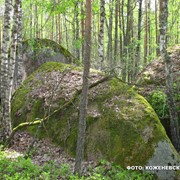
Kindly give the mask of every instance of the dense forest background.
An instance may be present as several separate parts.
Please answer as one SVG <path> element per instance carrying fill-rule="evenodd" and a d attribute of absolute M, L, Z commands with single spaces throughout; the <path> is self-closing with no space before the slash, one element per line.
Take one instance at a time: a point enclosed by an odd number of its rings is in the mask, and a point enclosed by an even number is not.
<path fill-rule="evenodd" d="M 159 19 L 160 9 L 158 0 L 94 0 L 92 3 L 92 42 L 91 65 L 93 68 L 111 70 L 115 68 L 117 72 L 122 74 L 122 79 L 129 82 L 133 81 L 137 73 L 157 56 L 159 55 Z M 52 1 L 46 0 L 45 1 L 39 0 L 28 0 L 22 2 L 23 16 L 23 21 L 22 34 L 23 40 L 31 38 L 47 38 L 55 41 L 61 44 L 66 48 L 78 59 L 82 62 L 84 49 L 85 17 L 85 2 L 82 0 L 56 0 Z M 179 38 L 180 14 L 179 9 L 180 5 L 177 0 L 170 1 L 168 6 L 169 10 L 168 25 L 168 47 L 179 43 Z M 0 28 L 2 33 L 4 2 L 1 0 Z"/>
<path fill-rule="evenodd" d="M 117 146 L 113 154 L 109 145 L 104 157 L 108 159 L 112 155 L 124 155 L 119 151 L 125 149 L 120 146 L 125 142 L 126 138 L 133 135 L 133 130 L 126 132 L 127 127 L 134 127 L 136 139 L 129 140 L 132 146 L 131 153 L 140 145 L 132 143 L 144 143 L 143 149 L 150 148 L 149 154 L 144 155 L 144 158 L 153 157 L 149 160 L 150 164 L 156 163 L 156 155 L 163 153 L 169 154 L 167 158 L 162 157 L 157 163 L 161 162 L 169 165 L 179 162 L 180 140 L 178 110 L 176 103 L 178 99 L 178 73 L 174 76 L 176 69 L 172 66 L 173 61 L 178 61 L 178 46 L 174 45 L 179 43 L 180 23 L 180 3 L 176 0 L 169 1 L 165 0 L 85 0 L 44 0 L 29 0 L 25 1 L 19 0 L 0 0 L 0 47 L 1 51 L 0 90 L 0 143 L 6 147 L 11 146 L 15 134 L 20 128 L 39 125 L 37 132 L 50 119 L 58 113 L 58 118 L 62 119 L 61 113 L 67 113 L 68 108 L 73 105 L 73 110 L 78 111 L 75 119 L 71 113 L 67 118 L 68 134 L 65 140 L 59 138 L 58 143 L 70 141 L 69 146 L 73 145 L 73 153 L 76 145 L 75 173 L 82 175 L 82 164 L 85 150 L 89 150 L 85 145 L 87 128 L 91 129 L 91 125 L 88 121 L 88 113 L 91 88 L 97 88 L 95 103 L 101 103 L 96 108 L 102 107 L 102 113 L 96 113 L 97 117 L 93 117 L 93 123 L 106 121 L 107 129 L 114 131 L 101 136 L 95 134 L 101 130 L 105 133 L 103 125 L 88 134 L 96 136 L 97 143 L 93 149 L 98 151 L 102 148 L 103 153 L 104 147 L 97 148 L 105 135 L 110 135 L 104 141 Z M 143 96 L 142 89 L 150 88 L 150 97 L 144 96 L 148 101 L 152 102 L 154 90 L 159 91 L 158 98 L 163 94 L 163 121 L 165 105 L 168 105 L 167 122 L 167 131 L 174 147 L 169 140 L 164 129 L 155 112 L 156 108 L 150 106 L 145 99 L 136 93 L 137 90 Z M 53 71 L 61 77 L 56 88 L 52 84 L 53 89 L 48 113 L 45 108 L 47 101 L 45 94 L 49 91 L 45 88 L 51 88 L 50 84 L 45 85 L 43 96 L 33 96 L 30 91 L 40 87 L 53 74 L 53 78 L 48 81 L 52 83 L 54 79 Z M 123 113 L 123 107 L 114 109 L 123 116 L 113 116 L 113 111 L 109 112 L 110 117 L 102 117 L 107 114 L 104 109 L 109 100 L 113 104 L 113 100 L 117 99 L 116 103 L 122 104 L 122 99 L 128 102 L 124 107 L 129 108 L 133 103 L 132 96 L 137 100 L 134 105 L 141 105 Z M 34 72 L 36 68 L 48 61 L 53 61 L 52 58 L 59 53 L 61 58 L 56 61 L 63 62 L 65 58 L 65 64 L 51 62 L 44 65 L 52 69 L 42 75 L 40 71 L 44 71 L 42 65 L 39 71 Z M 117 120 L 119 126 L 123 118 L 131 120 L 123 121 L 125 128 L 121 125 L 122 134 L 115 130 L 118 126 L 110 126 Z M 160 71 L 163 81 L 156 83 L 145 81 L 153 74 L 155 80 L 159 75 Z M 76 78 L 80 80 L 80 89 L 76 88 L 79 84 L 74 84 L 72 99 L 66 100 Z M 62 96 L 63 101 L 58 101 L 58 109 L 52 110 L 51 106 L 57 99 L 53 100 L 56 95 L 58 99 Z M 156 59 L 161 70 L 155 75 L 153 68 L 157 64 L 149 63 Z M 102 92 L 112 95 L 98 101 L 97 95 Z M 54 91 L 58 91 L 59 85 L 67 88 L 62 88 L 67 93 L 58 95 Z M 64 78 L 68 73 L 71 78 L 76 77 L 71 84 Z M 128 153 L 126 157 L 121 157 L 118 162 L 124 162 L 130 159 Z M 76 133 L 72 134 L 71 125 L 78 122 L 74 127 Z M 174 56 L 167 49 L 174 46 Z M 38 77 L 38 87 L 32 83 Z M 24 158 L 30 157 L 30 147 Z M 51 47 L 62 50 L 58 52 L 52 51 Z M 44 78 L 41 85 L 38 73 Z M 175 172 L 170 172 L 168 176 L 176 176 Z M 101 71 L 91 72 L 90 67 Z M 74 120 L 69 127 L 69 117 Z M 27 106 L 27 112 L 25 109 L 27 101 L 32 101 Z M 35 108 L 35 115 L 29 116 Z M 63 66 L 67 68 L 67 72 L 62 70 Z M 71 64 L 80 65 L 79 69 Z M 41 43 L 45 44 L 46 48 L 42 48 Z M 138 122 L 143 130 L 137 127 Z M 19 120 L 23 120 L 20 124 L 16 124 Z M 52 134 L 59 133 L 56 129 Z M 67 130 L 62 125 L 57 126 Z M 99 80 L 95 82 L 91 77 Z M 108 110 L 114 106 L 110 104 Z M 73 134 L 73 141 L 69 140 Z M 161 176 L 157 170 L 157 175 L 162 178 Z M 146 84 L 140 83 L 142 79 Z M 49 59 L 44 58 L 49 54 Z M 39 64 L 33 69 L 34 64 Z M 31 73 L 26 73 L 27 68 Z M 148 70 L 153 70 L 148 75 Z M 39 107 L 33 103 L 39 103 Z M 118 134 L 118 138 L 112 137 Z M 122 143 L 118 143 L 122 137 Z M 39 59 L 38 53 L 42 55 Z M 127 115 L 132 113 L 133 117 Z M 57 120 L 55 124 L 62 121 Z M 27 76 L 33 72 L 32 76 Z M 13 103 L 18 99 L 18 103 Z M 137 116 L 137 122 L 134 121 Z"/>

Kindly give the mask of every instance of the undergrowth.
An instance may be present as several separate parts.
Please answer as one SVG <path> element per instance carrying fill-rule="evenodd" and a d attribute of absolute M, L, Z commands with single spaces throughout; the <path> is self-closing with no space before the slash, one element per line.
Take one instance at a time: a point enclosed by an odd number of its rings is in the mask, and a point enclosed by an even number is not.
<path fill-rule="evenodd" d="M 84 176 L 80 177 L 76 175 L 74 175 L 70 168 L 68 164 L 63 164 L 60 166 L 51 161 L 41 166 L 34 164 L 30 158 L 26 159 L 22 157 L 19 157 L 15 159 L 10 159 L 6 157 L 6 153 L 4 151 L 0 151 L 0 179 L 3 180 L 54 180 L 58 179 L 71 180 L 127 180 L 154 180 L 153 176 L 149 174 L 135 171 L 131 171 L 122 169 L 120 166 L 116 166 L 111 164 L 106 161 L 101 161 L 98 166 L 94 168 L 90 167 L 89 167 L 87 172 Z"/>

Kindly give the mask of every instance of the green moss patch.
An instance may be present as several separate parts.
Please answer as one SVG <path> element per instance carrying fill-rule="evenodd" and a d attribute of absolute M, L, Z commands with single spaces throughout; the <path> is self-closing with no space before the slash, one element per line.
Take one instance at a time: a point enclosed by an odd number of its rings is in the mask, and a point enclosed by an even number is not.
<path fill-rule="evenodd" d="M 146 100 L 135 92 L 132 88 L 126 85 L 117 79 L 111 79 L 96 86 L 90 89 L 89 94 L 89 100 L 86 137 L 85 154 L 86 159 L 90 160 L 105 159 L 112 161 L 124 167 L 128 165 L 145 165 L 154 154 L 154 148 L 158 142 L 164 139 L 169 141 L 163 128 L 155 112 Z M 49 62 L 40 67 L 36 72 L 32 74 L 16 92 L 13 98 L 12 105 L 12 117 L 14 126 L 22 122 L 35 120 L 37 118 L 42 118 L 47 116 L 57 110 L 41 127 L 38 136 L 51 138 L 53 142 L 64 148 L 66 152 L 73 156 L 75 155 L 77 136 L 77 131 L 79 103 L 79 96 L 68 106 L 64 106 L 64 104 L 70 101 L 75 95 L 78 90 L 82 88 L 82 69 L 74 66 L 53 62 Z M 93 83 L 104 77 L 100 72 L 92 72 L 90 76 L 90 83 Z M 31 133 L 35 133 L 37 126 L 29 129 Z"/>

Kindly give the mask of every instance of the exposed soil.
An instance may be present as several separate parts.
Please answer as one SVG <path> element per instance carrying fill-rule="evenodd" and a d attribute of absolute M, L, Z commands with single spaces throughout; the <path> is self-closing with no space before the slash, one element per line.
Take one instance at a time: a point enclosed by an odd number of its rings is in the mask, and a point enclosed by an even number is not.
<path fill-rule="evenodd" d="M 31 146 L 33 142 L 33 148 L 31 148 L 30 155 L 31 160 L 32 158 L 32 162 L 42 167 L 45 163 L 49 163 L 51 161 L 60 166 L 63 164 L 68 164 L 72 172 L 74 171 L 75 159 L 71 157 L 69 157 L 63 149 L 52 144 L 50 140 L 46 139 L 41 140 L 34 137 L 29 133 L 25 131 L 23 132 L 17 132 L 14 137 L 13 140 L 13 145 L 8 149 L 5 151 L 10 155 L 7 157 L 12 158 L 16 158 L 19 156 L 25 156 L 29 150 L 30 144 Z M 90 161 L 88 162 L 83 162 L 83 173 L 84 175 L 88 175 L 88 168 L 90 165 L 92 169 L 94 167 L 98 164 L 94 161 Z"/>

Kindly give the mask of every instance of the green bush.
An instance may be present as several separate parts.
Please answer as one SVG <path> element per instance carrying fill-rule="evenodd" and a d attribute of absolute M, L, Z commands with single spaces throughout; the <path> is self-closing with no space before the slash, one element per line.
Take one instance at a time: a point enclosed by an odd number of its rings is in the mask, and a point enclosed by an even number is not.
<path fill-rule="evenodd" d="M 149 95 L 148 100 L 151 105 L 156 112 L 159 117 L 161 118 L 167 116 L 169 112 L 168 113 L 167 97 L 165 93 L 161 91 L 155 91 L 153 92 L 152 92 L 150 96 Z"/>
<path fill-rule="evenodd" d="M 28 158 L 29 159 L 25 159 L 22 157 L 20 157 L 16 159 L 10 159 L 6 157 L 6 153 L 4 151 L 0 151 L 0 174 L 1 180 L 54 180 L 58 179 L 79 180 L 122 180 L 126 179 L 131 180 L 154 180 L 154 176 L 146 173 L 142 173 L 135 171 L 131 171 L 122 169 L 120 166 L 116 166 L 109 163 L 105 161 L 101 161 L 99 165 L 95 168 L 93 169 L 92 167 L 88 169 L 88 175 L 83 176 L 79 177 L 72 172 L 67 164 L 63 164 L 60 166 L 51 161 L 47 164 L 43 164 L 45 165 L 43 167 L 33 164 L 32 160 Z"/>

